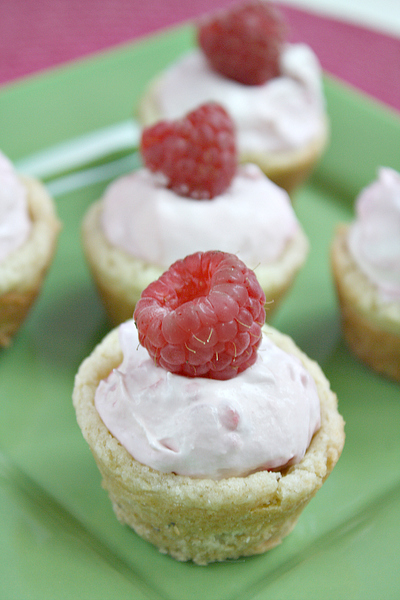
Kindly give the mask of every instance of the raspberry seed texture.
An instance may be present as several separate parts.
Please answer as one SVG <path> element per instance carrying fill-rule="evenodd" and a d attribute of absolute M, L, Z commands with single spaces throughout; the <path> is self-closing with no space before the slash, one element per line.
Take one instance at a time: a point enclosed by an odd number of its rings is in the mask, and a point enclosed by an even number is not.
<path fill-rule="evenodd" d="M 200 200 L 210 199 L 224 192 L 229 186 L 236 172 L 237 164 L 237 156 L 235 127 L 231 118 L 223 107 L 216 103 L 212 102 L 202 105 L 181 119 L 174 121 L 161 121 L 143 130 L 141 141 L 141 153 L 146 166 L 150 171 L 163 173 L 167 179 L 167 185 L 178 194 Z"/>
<path fill-rule="evenodd" d="M 265 320 L 265 296 L 253 271 L 234 255 L 217 251 L 197 252 L 174 263 L 160 278 L 149 285 L 143 292 L 134 313 L 140 344 L 145 347 L 156 364 L 173 373 L 191 377 L 204 377 L 223 380 L 232 378 L 252 365 L 255 361 L 262 334 L 261 329 Z"/>
<path fill-rule="evenodd" d="M 286 35 L 286 28 L 282 17 L 272 4 L 264 0 L 250 0 L 234 6 L 230 9 L 219 11 L 203 20 L 198 29 L 198 42 L 212 68 L 223 75 L 246 85 L 260 85 L 272 78 L 278 76 L 280 71 L 279 60 Z"/>

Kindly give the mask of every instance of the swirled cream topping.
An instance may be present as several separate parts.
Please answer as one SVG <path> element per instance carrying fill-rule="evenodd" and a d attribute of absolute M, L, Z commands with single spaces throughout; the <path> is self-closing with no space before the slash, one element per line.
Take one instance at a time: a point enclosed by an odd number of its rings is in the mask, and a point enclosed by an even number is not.
<path fill-rule="evenodd" d="M 11 162 L 0 151 L 0 262 L 6 259 L 6 257 L 24 243 L 29 234 L 31 226 L 31 222 L 29 217 L 27 204 L 26 191 L 23 185 L 19 179 Z"/>
<path fill-rule="evenodd" d="M 272 79 L 261 85 L 250 86 L 241 84 L 223 76 L 211 69 L 205 57 L 199 49 L 192 51 L 176 62 L 160 76 L 153 90 L 153 97 L 160 119 L 176 119 L 204 103 L 210 101 L 216 101 L 226 108 L 234 120 L 237 128 L 239 152 L 268 152 L 294 150 L 302 147 L 320 135 L 323 126 L 325 109 L 320 65 L 312 49 L 303 44 L 288 44 L 281 55 L 281 76 Z"/>
<path fill-rule="evenodd" d="M 400 174 L 391 168 L 380 168 L 377 180 L 363 190 L 356 200 L 356 218 L 349 231 L 348 242 L 348 247 L 358 266 L 378 289 L 383 299 L 387 301 L 395 300 L 400 301 Z"/>
<path fill-rule="evenodd" d="M 258 359 L 254 365 L 231 380 L 221 381 L 202 378 L 189 378 L 173 374 L 155 365 L 144 348 L 139 345 L 136 327 L 133 321 L 128 321 L 119 328 L 120 342 L 124 358 L 120 367 L 112 371 L 108 378 L 99 383 L 95 397 L 95 406 L 103 422 L 112 434 L 137 461 L 162 472 L 202 478 L 218 479 L 235 476 L 245 476 L 258 470 L 273 469 L 299 462 L 305 454 L 314 433 L 320 427 L 320 404 L 314 380 L 297 358 L 282 351 L 265 334 L 258 352 Z"/>
<path fill-rule="evenodd" d="M 104 196 L 101 221 L 104 234 L 110 243 L 131 255 L 154 264 L 167 267 L 180 258 L 196 251 L 205 251 L 217 248 L 222 251 L 235 253 L 248 265 L 254 267 L 261 263 L 271 263 L 279 257 L 299 228 L 288 194 L 269 180 L 256 165 L 248 164 L 240 168 L 232 183 L 225 193 L 208 201 L 200 201 L 180 196 L 168 189 L 160 178 L 146 169 L 142 169 L 119 179 L 110 185 Z"/>

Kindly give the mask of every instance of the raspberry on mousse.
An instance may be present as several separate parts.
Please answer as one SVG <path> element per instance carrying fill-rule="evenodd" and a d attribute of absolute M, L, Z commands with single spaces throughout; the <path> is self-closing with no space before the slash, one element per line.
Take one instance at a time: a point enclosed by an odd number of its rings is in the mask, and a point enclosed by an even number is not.
<path fill-rule="evenodd" d="M 216 251 L 194 253 L 174 263 L 163 275 L 144 290 L 134 312 L 140 343 L 145 347 L 156 364 L 173 373 L 195 377 L 207 377 L 213 379 L 230 379 L 254 364 L 262 335 L 262 327 L 265 321 L 265 295 L 253 271 L 233 254 Z"/>
<path fill-rule="evenodd" d="M 235 174 L 238 162 L 234 124 L 230 116 L 224 108 L 215 102 L 210 102 L 202 105 L 180 119 L 173 121 L 161 121 L 143 130 L 140 149 L 145 165 L 150 171 L 162 173 L 167 179 L 167 186 L 180 195 L 198 199 L 211 199 L 225 191 L 229 186 Z"/>
<path fill-rule="evenodd" d="M 308 241 L 297 219 L 287 193 L 269 180 L 256 164 L 238 165 L 236 131 L 230 114 L 216 102 L 206 102 L 179 119 L 162 121 L 142 131 L 141 148 L 143 167 L 112 182 L 101 199 L 89 209 L 83 223 L 83 243 L 86 256 L 107 313 L 114 325 L 130 319 L 143 290 L 177 260 L 198 251 L 219 250 L 237 255 L 248 266 L 257 268 L 257 276 L 269 305 L 269 315 L 278 306 L 304 262 L 308 251 Z"/>
<path fill-rule="evenodd" d="M 272 4 L 263 0 L 251 0 L 245 3 L 241 3 L 228 10 L 222 10 L 204 18 L 198 29 L 198 42 L 212 68 L 223 75 L 245 85 L 260 85 L 280 74 L 280 56 L 286 37 L 286 26 L 281 15 Z"/>

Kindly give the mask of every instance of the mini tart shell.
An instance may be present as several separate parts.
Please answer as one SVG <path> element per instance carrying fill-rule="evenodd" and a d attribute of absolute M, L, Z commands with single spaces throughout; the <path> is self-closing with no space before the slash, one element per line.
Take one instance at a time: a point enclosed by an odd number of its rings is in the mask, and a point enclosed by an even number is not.
<path fill-rule="evenodd" d="M 99 200 L 91 205 L 84 218 L 82 226 L 82 238 L 84 253 L 98 291 L 109 319 L 114 326 L 132 318 L 135 306 L 143 290 L 153 281 L 160 277 L 167 268 L 151 264 L 128 254 L 123 250 L 111 245 L 104 235 L 101 223 L 102 200 Z M 292 285 L 307 256 L 309 248 L 308 240 L 301 228 L 287 246 L 282 255 L 278 260 L 270 264 L 260 264 L 255 267 L 255 272 L 266 297 L 266 312 L 268 320 Z"/>
<path fill-rule="evenodd" d="M 333 276 L 337 292 L 341 312 L 343 332 L 348 345 L 359 358 L 376 371 L 400 382 L 400 301 L 383 301 L 377 288 L 358 267 L 348 249 L 348 239 L 349 225 L 343 223 L 336 230 L 331 249 L 331 260 Z"/>
<path fill-rule="evenodd" d="M 8 256 L 0 264 L 0 346 L 8 346 L 11 342 L 12 338 L 22 324 L 39 293 L 46 274 L 54 256 L 60 225 L 57 218 L 53 201 L 42 184 L 36 180 L 26 177 L 19 177 L 26 188 L 29 213 L 32 225 L 28 239 L 17 249 Z"/>
<path fill-rule="evenodd" d="M 291 339 L 266 325 L 263 331 L 280 347 L 298 357 L 314 378 L 317 386 L 321 408 L 321 425 L 301 462 L 281 472 L 262 471 L 243 477 L 234 477 L 220 480 L 200 479 L 158 472 L 136 461 L 110 433 L 97 413 L 94 403 L 95 392 L 99 382 L 121 363 L 122 357 L 118 339 L 118 330 L 114 329 L 82 364 L 76 376 L 73 398 L 78 423 L 95 459 L 103 478 L 103 486 L 109 495 L 116 515 L 121 523 L 127 524 L 145 539 L 180 561 L 192 560 L 199 565 L 262 553 L 277 545 L 294 527 L 301 512 L 325 481 L 340 457 L 344 443 L 344 422 L 337 409 L 337 400 L 319 366 L 299 350 Z"/>
<path fill-rule="evenodd" d="M 321 120 L 321 125 L 319 134 L 303 147 L 294 150 L 270 152 L 251 152 L 247 151 L 239 152 L 239 162 L 243 164 L 250 163 L 256 164 L 265 174 L 271 180 L 290 194 L 298 187 L 307 180 L 327 147 L 330 135 L 329 121 L 326 115 Z M 137 116 L 142 127 L 147 127 L 164 118 L 161 112 L 156 99 L 156 92 L 159 80 L 157 77 L 148 87 L 138 105 Z"/>

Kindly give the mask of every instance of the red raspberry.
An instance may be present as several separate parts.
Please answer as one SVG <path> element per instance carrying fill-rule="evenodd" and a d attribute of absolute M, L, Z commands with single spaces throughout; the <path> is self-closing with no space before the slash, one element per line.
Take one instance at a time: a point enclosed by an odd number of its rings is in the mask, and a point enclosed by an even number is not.
<path fill-rule="evenodd" d="M 186 117 L 175 121 L 162 121 L 143 130 L 141 142 L 141 152 L 146 166 L 153 172 L 162 172 L 167 178 L 169 187 L 181 195 L 199 199 L 210 199 L 224 192 L 229 186 L 236 171 L 237 163 L 237 156 L 235 132 L 233 121 L 224 108 L 214 102 L 210 102 L 189 113 Z"/>
<path fill-rule="evenodd" d="M 278 75 L 280 71 L 279 59 L 286 35 L 286 29 L 282 16 L 272 5 L 263 0 L 251 0 L 227 10 L 223 10 L 207 18 L 200 24 L 198 34 L 198 41 L 212 68 L 227 77 L 247 85 L 259 85 Z"/>
<path fill-rule="evenodd" d="M 146 348 L 156 364 L 173 373 L 193 377 L 206 377 L 214 379 L 230 379 L 246 369 L 255 362 L 262 334 L 261 328 L 265 320 L 265 296 L 253 271 L 234 255 L 217 251 L 197 252 L 174 263 L 160 278 L 149 285 L 143 292 L 134 312 L 140 343 Z"/>

